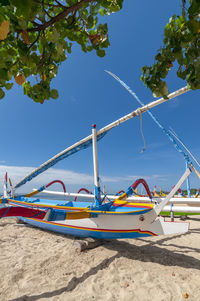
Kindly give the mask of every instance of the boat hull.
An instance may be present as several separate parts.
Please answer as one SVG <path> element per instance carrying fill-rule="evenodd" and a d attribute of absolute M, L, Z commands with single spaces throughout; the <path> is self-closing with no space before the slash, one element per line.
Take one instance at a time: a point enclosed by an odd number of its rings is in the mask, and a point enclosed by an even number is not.
<path fill-rule="evenodd" d="M 53 231 L 61 234 L 70 235 L 78 237 L 90 237 L 100 239 L 123 239 L 127 238 L 150 237 L 160 235 L 179 233 L 187 232 L 189 227 L 189 223 L 175 222 L 165 222 L 163 217 L 157 218 L 154 222 L 150 223 L 147 221 L 150 217 L 147 212 L 145 215 L 146 220 L 143 221 L 139 219 L 142 216 L 133 215 L 125 216 L 127 215 L 116 216 L 100 215 L 95 218 L 88 218 L 76 220 L 63 220 L 53 221 L 43 220 L 39 220 L 35 218 L 19 218 L 24 222 L 36 227 L 46 230 Z"/>
<path fill-rule="evenodd" d="M 121 229 L 99 229 L 91 228 L 76 226 L 69 225 L 39 220 L 26 218 L 21 218 L 19 219 L 35 227 L 46 230 L 56 232 L 61 234 L 74 236 L 77 237 L 90 237 L 100 239 L 119 239 L 145 237 L 153 236 L 157 234 L 155 234 L 149 231 L 142 231 L 139 229 L 119 230 Z"/>
<path fill-rule="evenodd" d="M 24 198 L 19 200 L 8 200 L 9 204 L 6 210 L 2 208 L 2 217 L 11 216 L 17 216 L 23 221 L 33 226 L 59 233 L 64 234 L 81 237 L 91 237 L 101 239 L 116 239 L 146 237 L 187 232 L 188 230 L 188 223 L 172 222 L 165 222 L 164 217 L 157 217 L 153 204 L 146 204 L 128 203 L 124 201 L 116 201 L 113 203 L 103 204 L 100 208 L 96 207 L 91 207 L 86 203 L 69 202 L 63 205 L 59 204 L 50 205 L 49 202 L 45 202 L 37 199 L 30 201 L 26 201 Z M 28 215 L 24 215 L 24 209 L 28 210 Z M 39 211 L 39 216 L 34 215 Z M 41 218 L 41 213 L 44 216 Z M 22 211 L 20 216 L 20 210 Z"/>

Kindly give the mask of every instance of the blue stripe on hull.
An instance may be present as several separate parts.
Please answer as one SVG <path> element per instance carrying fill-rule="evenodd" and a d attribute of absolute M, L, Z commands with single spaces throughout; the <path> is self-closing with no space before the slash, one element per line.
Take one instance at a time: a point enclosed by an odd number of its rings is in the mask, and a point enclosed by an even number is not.
<path fill-rule="evenodd" d="M 58 225 L 51 223 L 47 222 L 36 221 L 38 220 L 24 218 L 20 217 L 20 221 L 21 220 L 33 226 L 43 229 L 63 234 L 68 235 L 70 235 L 80 237 L 91 237 L 99 239 L 119 239 L 130 238 L 147 237 L 155 235 L 150 233 L 145 232 L 143 233 L 138 230 L 114 232 L 108 231 L 99 230 L 95 231 L 95 230 L 92 231 L 88 229 L 83 229 L 67 226 Z"/>

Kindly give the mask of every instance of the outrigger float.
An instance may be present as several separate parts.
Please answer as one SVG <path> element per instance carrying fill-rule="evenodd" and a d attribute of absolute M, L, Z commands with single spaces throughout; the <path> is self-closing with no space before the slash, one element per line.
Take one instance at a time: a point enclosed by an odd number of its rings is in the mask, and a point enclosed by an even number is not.
<path fill-rule="evenodd" d="M 99 177 L 97 154 L 97 141 L 103 137 L 107 132 L 116 126 L 126 121 L 143 113 L 156 106 L 188 91 L 187 87 L 172 93 L 166 98 L 159 99 L 141 107 L 101 129 L 96 132 L 96 125 L 92 125 L 92 134 L 72 145 L 43 164 L 26 176 L 13 187 L 10 181 L 10 189 L 6 181 L 6 188 L 3 196 L 0 200 L 3 206 L 0 210 L 0 218 L 9 217 L 18 217 L 26 223 L 44 229 L 60 233 L 81 237 L 90 237 L 104 239 L 133 238 L 153 236 L 187 232 L 190 224 L 183 222 L 166 222 L 160 214 L 174 196 L 176 192 L 187 178 L 191 174 L 192 170 L 199 176 L 198 172 L 191 163 L 176 185 L 173 188 L 169 194 L 158 203 L 154 203 L 152 199 L 152 195 L 145 180 L 139 179 L 132 185 L 121 196 L 106 196 L 101 193 Z M 23 185 L 61 160 L 91 145 L 92 144 L 93 150 L 94 180 L 95 189 L 95 193 L 86 195 L 67 193 L 63 182 L 59 180 L 54 181 L 44 186 L 37 190 L 25 195 L 16 197 L 15 194 L 16 189 Z M 62 195 L 69 196 L 84 196 L 88 198 L 87 202 L 71 201 L 66 202 L 34 198 L 37 193 L 44 191 L 55 182 L 59 182 L 62 186 L 64 191 Z M 135 198 L 131 196 L 139 184 L 143 185 L 151 203 L 143 202 L 134 202 Z"/>

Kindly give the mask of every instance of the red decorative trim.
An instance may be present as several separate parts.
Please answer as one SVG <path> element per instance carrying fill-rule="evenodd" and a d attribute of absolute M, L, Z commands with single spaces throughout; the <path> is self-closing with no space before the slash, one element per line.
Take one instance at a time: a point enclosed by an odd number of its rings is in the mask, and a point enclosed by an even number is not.
<path fill-rule="evenodd" d="M 80 188 L 78 192 L 77 191 L 78 195 L 81 191 L 84 191 L 89 194 L 91 194 L 91 192 L 85 188 Z M 77 195 L 74 199 L 75 202 L 77 199 Z"/>
<path fill-rule="evenodd" d="M 141 184 L 144 186 L 144 187 L 150 199 L 152 198 L 150 190 L 148 186 L 148 185 L 145 180 L 141 178 L 141 179 L 136 180 L 132 185 L 131 187 L 134 191 L 140 183 Z"/>
<path fill-rule="evenodd" d="M 45 186 L 46 189 L 48 187 L 55 183 L 60 183 L 62 185 L 64 193 L 66 193 L 66 188 L 64 183 L 62 182 L 64 181 L 59 180 L 55 180 L 51 182 L 46 185 Z"/>
<path fill-rule="evenodd" d="M 118 195 L 122 193 L 126 193 L 124 192 L 126 191 L 122 190 L 120 191 L 115 195 Z"/>

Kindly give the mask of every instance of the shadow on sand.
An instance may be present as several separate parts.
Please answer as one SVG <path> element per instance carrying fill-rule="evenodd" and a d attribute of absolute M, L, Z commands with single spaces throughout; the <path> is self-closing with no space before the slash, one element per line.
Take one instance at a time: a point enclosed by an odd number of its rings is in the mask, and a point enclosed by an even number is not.
<path fill-rule="evenodd" d="M 156 241 L 151 241 L 144 238 L 136 239 L 146 243 L 145 245 L 140 246 L 134 245 L 126 241 L 115 240 L 106 242 L 102 247 L 112 250 L 116 251 L 116 254 L 110 257 L 105 259 L 99 264 L 83 274 L 81 277 L 74 277 L 68 282 L 66 286 L 52 291 L 49 291 L 36 295 L 29 296 L 25 295 L 15 299 L 9 301 L 33 301 L 38 300 L 44 298 L 50 298 L 58 296 L 65 292 L 70 292 L 74 290 L 77 286 L 87 280 L 90 276 L 95 275 L 101 270 L 107 269 L 109 266 L 115 259 L 124 257 L 125 258 L 142 262 L 154 262 L 164 266 L 178 266 L 184 268 L 200 270 L 200 260 L 193 257 L 185 253 L 194 252 L 200 254 L 200 249 L 188 246 L 184 246 L 178 245 L 174 243 L 168 243 L 175 238 L 191 235 L 193 233 L 200 233 L 200 229 L 191 229 L 188 233 L 176 235 L 171 236 L 162 238 Z M 165 246 L 170 247 L 175 247 L 178 251 L 172 251 L 165 248 Z"/>

